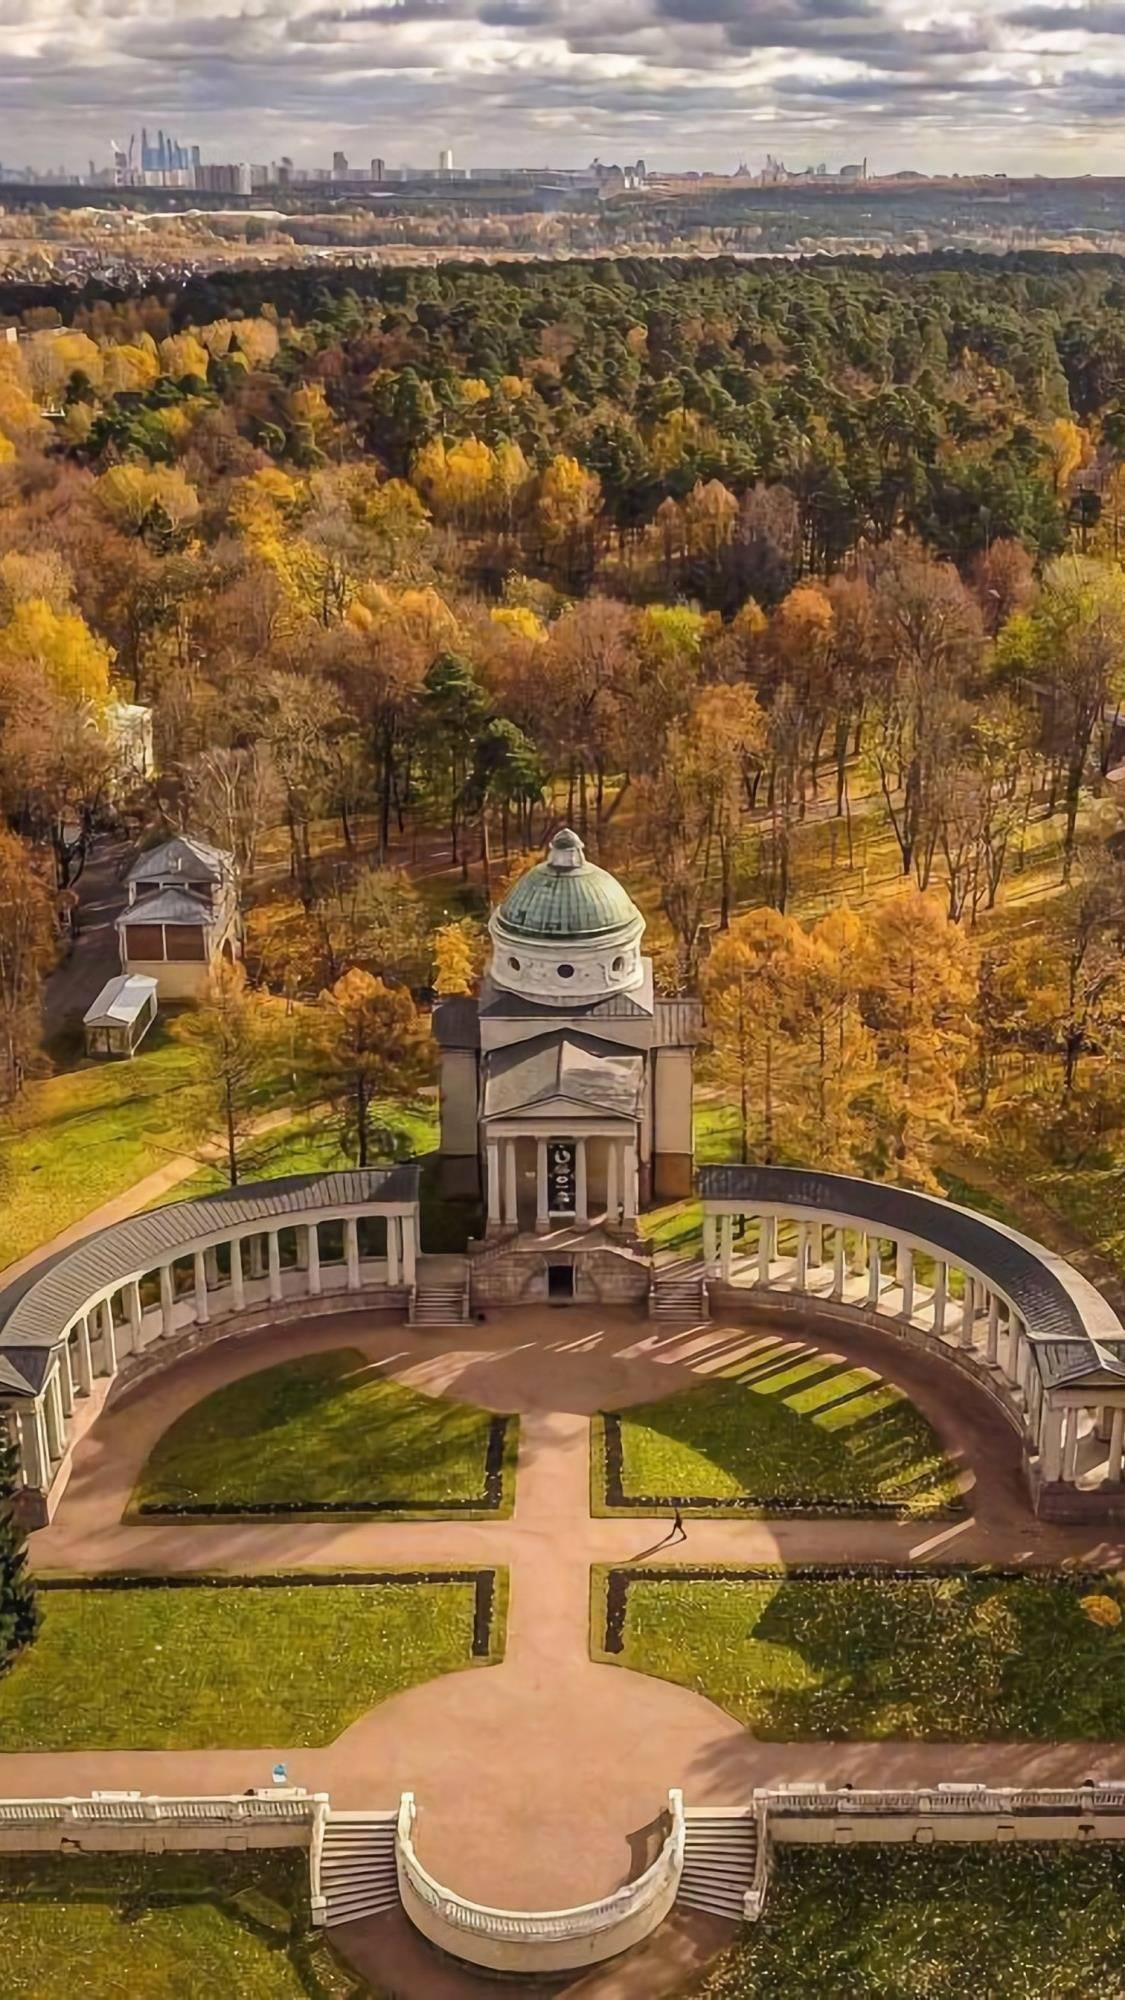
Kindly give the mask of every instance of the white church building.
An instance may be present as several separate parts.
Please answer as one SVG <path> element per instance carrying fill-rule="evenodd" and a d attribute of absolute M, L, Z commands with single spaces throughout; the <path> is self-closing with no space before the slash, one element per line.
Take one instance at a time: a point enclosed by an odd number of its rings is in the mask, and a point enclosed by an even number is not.
<path fill-rule="evenodd" d="M 693 1056 L 703 1032 L 699 1002 L 655 996 L 651 961 L 643 952 L 644 919 L 617 878 L 587 859 L 579 835 L 565 828 L 553 838 L 546 859 L 523 875 L 489 919 L 492 953 L 479 998 L 446 998 L 435 1009 L 434 1031 L 441 1050 L 441 1148 L 446 1186 L 452 1192 L 482 1194 L 490 1239 L 596 1229 L 608 1240 L 632 1240 L 639 1208 L 652 1201 L 677 1199 L 692 1192 Z"/>

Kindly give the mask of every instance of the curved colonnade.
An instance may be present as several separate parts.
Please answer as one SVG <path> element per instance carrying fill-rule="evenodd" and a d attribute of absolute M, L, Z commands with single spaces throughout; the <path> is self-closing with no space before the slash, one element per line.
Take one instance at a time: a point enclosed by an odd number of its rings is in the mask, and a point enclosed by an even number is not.
<path fill-rule="evenodd" d="M 213 1333 L 360 1304 L 386 1307 L 411 1317 L 419 1253 L 418 1167 L 406 1166 L 283 1179 L 154 1209 L 99 1232 L 25 1273 L 0 1295 L 0 1422 L 7 1410 L 19 1443 L 22 1517 L 29 1527 L 48 1521 L 66 1484 L 72 1447 L 96 1417 L 114 1384 L 174 1357 Z"/>
<path fill-rule="evenodd" d="M 1005 1225 L 940 1198 L 846 1176 L 775 1167 L 709 1166 L 697 1170 L 703 1213 L 705 1283 L 712 1308 L 736 1310 L 753 1298 L 809 1318 L 849 1311 L 895 1329 L 966 1372 L 993 1393 L 1022 1437 L 1029 1485 L 1037 1512 L 1054 1519 L 1101 1518 L 1125 1511 L 1125 1328 L 1104 1296 L 1068 1261 Z"/>

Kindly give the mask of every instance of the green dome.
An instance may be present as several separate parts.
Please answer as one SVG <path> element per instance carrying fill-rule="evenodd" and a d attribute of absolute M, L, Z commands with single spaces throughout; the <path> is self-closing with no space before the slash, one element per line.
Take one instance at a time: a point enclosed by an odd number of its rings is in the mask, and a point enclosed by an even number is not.
<path fill-rule="evenodd" d="M 580 839 L 569 829 L 564 829 L 552 840 L 547 859 L 523 875 L 500 905 L 494 920 L 507 939 L 529 941 L 586 940 L 596 942 L 644 927 L 641 914 L 615 876 L 586 860 Z"/>

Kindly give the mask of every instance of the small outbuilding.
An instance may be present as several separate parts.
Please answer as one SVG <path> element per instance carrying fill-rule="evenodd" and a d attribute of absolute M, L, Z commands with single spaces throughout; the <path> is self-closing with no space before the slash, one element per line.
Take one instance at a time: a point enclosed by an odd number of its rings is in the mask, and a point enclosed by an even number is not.
<path fill-rule="evenodd" d="M 91 1056 L 132 1057 L 157 1014 L 157 980 L 148 976 L 129 973 L 115 976 L 104 985 L 83 1016 L 86 1053 Z"/>
<path fill-rule="evenodd" d="M 126 973 L 140 972 L 155 979 L 162 1000 L 186 1001 L 201 999 L 213 969 L 220 956 L 234 962 L 242 956 L 242 933 L 233 856 L 189 836 L 178 836 L 140 854 L 127 873 L 128 904 L 116 919 L 122 967 Z"/>

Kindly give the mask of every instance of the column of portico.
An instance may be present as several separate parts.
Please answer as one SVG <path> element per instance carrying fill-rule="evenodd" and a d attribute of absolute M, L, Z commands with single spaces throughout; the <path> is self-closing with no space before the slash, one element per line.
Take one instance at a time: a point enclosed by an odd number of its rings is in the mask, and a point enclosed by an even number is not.
<path fill-rule="evenodd" d="M 777 1218 L 772 1215 L 764 1215 L 760 1217 L 759 1230 L 758 1261 L 758 1282 L 764 1286 L 769 1284 L 776 1237 Z"/>
<path fill-rule="evenodd" d="M 500 1160 L 501 1147 L 499 1141 L 491 1138 L 486 1143 L 487 1218 L 490 1225 L 499 1225 L 502 1221 L 502 1190 Z"/>
<path fill-rule="evenodd" d="M 793 1290 L 800 1292 L 806 1291 L 807 1286 L 810 1240 L 810 1224 L 803 1220 L 797 1223 L 797 1238 L 793 1269 Z"/>
<path fill-rule="evenodd" d="M 808 1267 L 819 1268 L 823 1263 L 823 1225 L 818 1222 L 813 1222 L 808 1225 L 809 1230 L 808 1245 Z"/>
<path fill-rule="evenodd" d="M 402 1256 L 401 1282 L 412 1289 L 416 1281 L 418 1248 L 417 1221 L 415 1212 L 411 1209 L 400 1217 Z"/>
<path fill-rule="evenodd" d="M 995 1365 L 998 1357 L 1000 1317 L 1000 1303 L 997 1293 L 990 1291 L 988 1298 L 988 1312 L 986 1357 L 989 1365 Z"/>
<path fill-rule="evenodd" d="M 1049 1483 L 1057 1483 L 1062 1473 L 1062 1457 L 1063 1409 L 1044 1399 L 1039 1428 L 1039 1447 L 1043 1479 Z"/>
<path fill-rule="evenodd" d="M 385 1218 L 386 1230 L 387 1281 L 389 1286 L 398 1286 L 401 1281 L 401 1263 L 402 1225 L 401 1218 L 396 1215 L 389 1215 Z"/>
<path fill-rule="evenodd" d="M 733 1254 L 734 1218 L 732 1214 L 723 1214 L 721 1218 L 719 1256 L 721 1281 L 725 1284 L 730 1284 L 733 1272 Z"/>
<path fill-rule="evenodd" d="M 360 1268 L 357 1219 L 353 1216 L 344 1217 L 344 1236 L 346 1271 L 346 1288 L 350 1293 L 360 1290 Z"/>
<path fill-rule="evenodd" d="M 75 1352 L 77 1367 L 78 1386 L 81 1393 L 87 1395 L 92 1394 L 93 1378 L 93 1360 L 88 1315 L 82 1314 L 76 1323 L 77 1340 Z"/>
<path fill-rule="evenodd" d="M 932 1331 L 938 1334 L 944 1333 L 948 1295 L 948 1267 L 944 1261 L 938 1261 L 936 1266 L 932 1302 Z"/>
<path fill-rule="evenodd" d="M 230 1280 L 233 1309 L 240 1312 L 245 1306 L 245 1280 L 242 1259 L 242 1238 L 232 1238 L 229 1245 L 230 1255 Z"/>
<path fill-rule="evenodd" d="M 503 1142 L 504 1164 L 504 1222 L 510 1226 L 518 1226 L 518 1212 L 516 1170 L 516 1141 L 509 1137 Z"/>
<path fill-rule="evenodd" d="M 50 1483 L 50 1460 L 41 1402 L 37 1401 L 21 1411 L 19 1420 L 20 1432 L 21 1462 L 25 1482 L 28 1486 L 46 1491 Z"/>
<path fill-rule="evenodd" d="M 175 1299 L 172 1264 L 166 1263 L 159 1268 L 160 1296 L 162 1320 L 162 1334 L 166 1337 L 175 1332 Z"/>
<path fill-rule="evenodd" d="M 306 1252 L 307 1290 L 310 1297 L 320 1296 L 321 1291 L 321 1270 L 318 1226 L 316 1222 L 306 1224 Z"/>
<path fill-rule="evenodd" d="M 65 1429 L 58 1372 L 54 1370 L 47 1378 L 43 1394 L 43 1405 L 49 1454 L 52 1462 L 62 1458 L 65 1448 Z"/>
<path fill-rule="evenodd" d="M 205 1255 L 204 1251 L 196 1250 L 193 1254 L 195 1316 L 197 1324 L 201 1325 L 209 1323 L 209 1312 Z"/>
<path fill-rule="evenodd" d="M 125 1289 L 126 1314 L 130 1328 L 133 1351 L 139 1351 L 143 1344 L 142 1334 L 143 1308 L 140 1293 L 139 1280 L 134 1279 L 129 1281 Z"/>
<path fill-rule="evenodd" d="M 908 1244 L 900 1244 L 898 1254 L 898 1272 L 902 1295 L 901 1313 L 906 1320 L 913 1316 L 914 1302 L 914 1248 Z"/>
<path fill-rule="evenodd" d="M 279 1302 L 283 1295 L 282 1291 L 279 1232 L 275 1229 L 270 1229 L 267 1233 L 267 1251 L 268 1295 L 270 1302 Z"/>
<path fill-rule="evenodd" d="M 718 1267 L 717 1239 L 719 1218 L 711 1213 L 705 1213 L 702 1221 L 703 1259 L 705 1275 L 709 1277 L 717 1275 Z"/>
<path fill-rule="evenodd" d="M 976 1315 L 977 1300 L 976 1281 L 967 1271 L 964 1275 L 965 1286 L 960 1327 L 960 1345 L 965 1348 L 972 1347 Z"/>
<path fill-rule="evenodd" d="M 69 1418 L 73 1411 L 74 1401 L 74 1384 L 71 1366 L 69 1340 L 62 1343 L 58 1349 L 59 1391 L 64 1418 Z"/>
<path fill-rule="evenodd" d="M 1122 1478 L 1123 1456 L 1125 1456 L 1125 1406 L 1119 1406 L 1112 1409 L 1107 1468 L 1105 1478 L 1108 1483 L 1119 1483 Z"/>
<path fill-rule="evenodd" d="M 635 1221 L 637 1213 L 637 1175 L 638 1171 L 637 1150 L 635 1141 L 626 1141 L 624 1149 L 624 1195 L 623 1202 L 624 1220 L 626 1224 Z"/>
<path fill-rule="evenodd" d="M 541 1234 L 548 1233 L 550 1226 L 548 1176 L 547 1143 L 546 1138 L 540 1137 L 536 1139 L 536 1232 Z"/>
<path fill-rule="evenodd" d="M 881 1240 L 877 1237 L 866 1234 L 868 1273 L 867 1296 L 868 1305 L 877 1307 L 880 1295 L 882 1274 L 881 1265 Z"/>
<path fill-rule="evenodd" d="M 1074 1484 L 1077 1474 L 1077 1456 L 1078 1452 L 1080 1411 L 1077 1406 L 1072 1406 L 1067 1409 L 1063 1435 L 1062 1478 L 1065 1483 Z"/>
<path fill-rule="evenodd" d="M 97 1310 L 100 1318 L 100 1324 L 103 1358 L 105 1365 L 99 1372 L 112 1377 L 116 1372 L 118 1364 L 116 1333 L 109 1300 L 103 1300 Z"/>
<path fill-rule="evenodd" d="M 578 1226 L 583 1227 L 588 1226 L 588 1179 L 587 1142 L 585 1138 L 580 1136 L 575 1141 L 575 1185 L 576 1219 Z"/>
<path fill-rule="evenodd" d="M 833 1250 L 833 1271 L 831 1297 L 833 1301 L 841 1301 L 844 1296 L 846 1277 L 846 1231 L 838 1224 L 835 1228 Z"/>
<path fill-rule="evenodd" d="M 619 1142 L 611 1137 L 607 1142 L 606 1181 L 606 1215 L 608 1223 L 615 1227 L 620 1221 L 619 1172 Z M 705 1217 L 705 1228 L 708 1221 L 714 1223 L 714 1217 Z"/>

